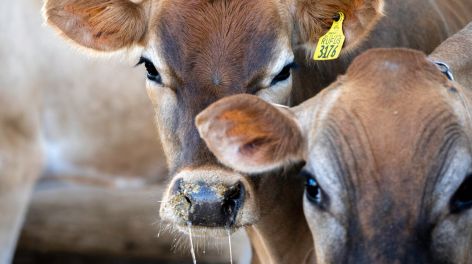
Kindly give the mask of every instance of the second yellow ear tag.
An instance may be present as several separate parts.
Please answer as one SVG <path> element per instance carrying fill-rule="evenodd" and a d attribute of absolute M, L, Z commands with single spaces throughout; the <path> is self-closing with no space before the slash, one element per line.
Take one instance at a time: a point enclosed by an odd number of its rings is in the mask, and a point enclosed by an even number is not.
<path fill-rule="evenodd" d="M 315 60 L 333 60 L 338 58 L 341 52 L 344 43 L 345 37 L 343 31 L 343 22 L 345 17 L 343 12 L 339 12 L 339 17 L 338 21 L 333 21 L 332 26 L 328 32 L 319 39 L 313 58 Z"/>

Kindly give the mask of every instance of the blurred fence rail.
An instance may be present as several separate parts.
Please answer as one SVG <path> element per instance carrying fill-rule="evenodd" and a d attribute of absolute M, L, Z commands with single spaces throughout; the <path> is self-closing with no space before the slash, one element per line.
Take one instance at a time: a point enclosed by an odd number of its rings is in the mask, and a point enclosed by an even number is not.
<path fill-rule="evenodd" d="M 168 232 L 162 230 L 157 238 L 160 228 L 158 212 L 159 205 L 158 201 L 162 195 L 163 187 L 158 185 L 141 189 L 127 190 L 116 190 L 79 186 L 69 184 L 48 182 L 39 184 L 33 196 L 32 201 L 19 243 L 15 263 L 54 263 L 56 258 L 62 259 L 62 263 L 70 263 L 66 259 L 75 259 L 71 263 L 191 263 L 191 256 L 187 246 L 188 238 Z M 204 255 L 199 249 L 198 263 L 229 263 L 229 254 L 227 245 L 222 243 L 217 247 L 206 248 Z M 235 242 L 234 249 L 237 255 L 242 255 L 248 242 L 241 235 L 234 237 Z M 181 249 L 174 249 L 176 236 L 180 239 L 180 243 L 184 244 Z M 34 262 L 42 259 L 44 262 Z M 131 261 L 136 258 L 136 262 Z"/>

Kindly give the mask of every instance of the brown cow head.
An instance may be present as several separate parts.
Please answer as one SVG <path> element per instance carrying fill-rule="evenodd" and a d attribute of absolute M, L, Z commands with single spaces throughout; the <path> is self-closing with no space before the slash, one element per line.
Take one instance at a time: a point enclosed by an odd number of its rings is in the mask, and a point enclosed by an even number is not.
<path fill-rule="evenodd" d="M 230 226 L 234 228 L 255 223 L 263 212 L 261 206 L 270 210 L 275 206 L 266 206 L 274 202 L 281 187 L 273 183 L 273 178 L 258 179 L 257 186 L 243 174 L 231 170 L 219 164 L 198 135 L 193 119 L 202 110 L 213 102 L 223 97 L 240 93 L 255 94 L 268 101 L 288 104 L 291 92 L 291 69 L 294 64 L 293 48 L 300 45 L 307 46 L 309 53 L 321 34 L 327 31 L 338 11 L 346 13 L 345 28 L 347 50 L 357 45 L 371 29 L 381 15 L 382 1 L 378 0 L 321 0 L 317 1 L 295 0 L 150 0 L 139 1 L 119 0 L 46 0 L 44 11 L 47 21 L 67 38 L 87 49 L 105 52 L 138 47 L 141 51 L 141 61 L 147 69 L 147 90 L 155 108 L 157 125 L 172 177 L 160 211 L 162 218 L 181 227 L 184 232 L 187 225 L 211 227 L 215 230 Z M 259 194 L 259 186 L 274 186 L 272 195 Z"/>
<path fill-rule="evenodd" d="M 358 57 L 338 81 L 312 99 L 293 109 L 278 108 L 250 95 L 240 95 L 226 98 L 212 105 L 197 117 L 197 127 L 209 147 L 224 164 L 246 173 L 265 171 L 304 159 L 307 163 L 301 174 L 307 178 L 304 205 L 305 215 L 313 235 L 317 263 L 472 263 L 472 126 L 471 91 L 463 89 L 459 84 L 450 81 L 420 52 L 400 49 L 384 50 L 370 50 Z"/>

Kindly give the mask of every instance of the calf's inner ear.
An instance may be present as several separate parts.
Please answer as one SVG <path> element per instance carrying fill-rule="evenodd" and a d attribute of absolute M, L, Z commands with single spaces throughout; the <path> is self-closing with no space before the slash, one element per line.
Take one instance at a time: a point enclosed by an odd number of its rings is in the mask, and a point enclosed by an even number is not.
<path fill-rule="evenodd" d="M 43 7 L 43 13 L 48 24 L 60 32 L 63 36 L 84 47 L 100 51 L 113 51 L 133 46 L 143 40 L 145 36 L 147 25 L 147 21 L 145 7 L 150 1 L 144 1 L 138 4 L 134 3 L 129 0 L 46 0 Z"/>
<path fill-rule="evenodd" d="M 359 44 L 374 27 L 383 15 L 384 0 L 319 0 L 315 1 L 309 0 L 293 0 L 295 8 L 294 21 L 295 26 L 298 30 L 298 36 L 297 43 L 309 48 L 312 53 L 315 49 L 319 38 L 325 34 L 330 28 L 340 11 L 346 15 L 343 24 L 343 30 L 346 37 L 343 50 L 352 50 Z"/>
<path fill-rule="evenodd" d="M 302 159 L 303 145 L 303 138 L 299 127 L 290 113 L 284 113 L 268 103 L 255 96 L 244 94 L 225 98 L 213 104 L 197 116 L 196 124 L 201 136 L 209 148 L 222 163 L 234 169 L 247 173 L 261 173 L 279 167 L 289 162 L 294 162 Z"/>

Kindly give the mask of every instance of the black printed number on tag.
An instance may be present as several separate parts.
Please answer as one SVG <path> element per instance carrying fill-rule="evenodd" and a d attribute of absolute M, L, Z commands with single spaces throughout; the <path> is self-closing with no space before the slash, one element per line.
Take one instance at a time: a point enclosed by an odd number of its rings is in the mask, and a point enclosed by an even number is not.
<path fill-rule="evenodd" d="M 318 57 L 319 58 L 325 59 L 329 57 L 334 57 L 336 54 L 336 45 L 322 45 L 320 51 L 320 53 Z"/>

